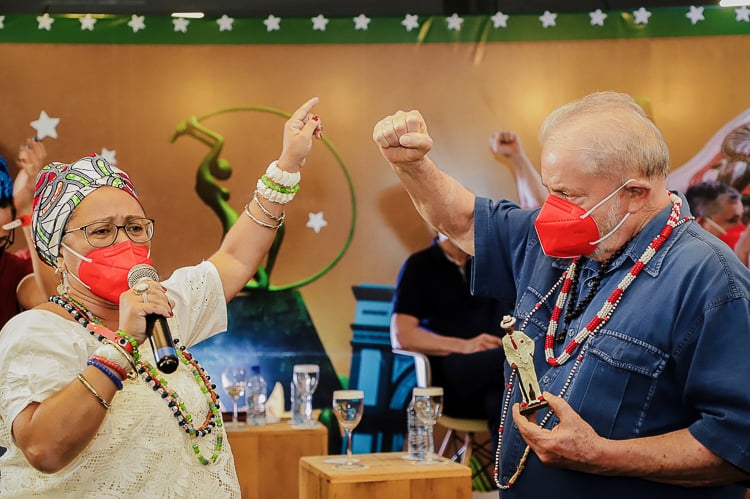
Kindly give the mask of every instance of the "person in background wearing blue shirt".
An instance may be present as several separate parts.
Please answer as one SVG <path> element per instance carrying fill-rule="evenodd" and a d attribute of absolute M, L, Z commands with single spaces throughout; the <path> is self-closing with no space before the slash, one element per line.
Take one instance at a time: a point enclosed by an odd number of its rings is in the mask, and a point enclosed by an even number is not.
<path fill-rule="evenodd" d="M 502 408 L 496 477 L 503 499 L 553 496 L 559 498 L 745 498 L 750 471 L 750 395 L 744 383 L 750 376 L 750 272 L 724 243 L 702 231 L 691 215 L 685 197 L 665 189 L 670 154 L 661 133 L 629 95 L 600 91 L 554 110 L 541 126 L 541 178 L 549 193 L 541 209 L 525 210 L 508 200 L 493 201 L 477 196 L 441 171 L 427 155 L 434 144 L 419 111 L 399 111 L 374 125 L 373 139 L 404 185 L 424 219 L 474 257 L 472 292 L 515 301 L 516 328 L 535 341 L 534 365 L 548 408 L 522 415 L 517 375 L 506 366 L 507 385 Z"/>

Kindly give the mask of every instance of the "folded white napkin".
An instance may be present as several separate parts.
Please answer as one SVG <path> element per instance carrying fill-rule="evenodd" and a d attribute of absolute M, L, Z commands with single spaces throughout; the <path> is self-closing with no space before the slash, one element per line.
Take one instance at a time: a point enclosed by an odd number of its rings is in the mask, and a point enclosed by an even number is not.
<path fill-rule="evenodd" d="M 267 423 L 279 422 L 284 412 L 284 402 L 285 400 L 284 389 L 281 383 L 277 381 L 275 384 L 273 389 L 266 402 L 266 419 Z"/>

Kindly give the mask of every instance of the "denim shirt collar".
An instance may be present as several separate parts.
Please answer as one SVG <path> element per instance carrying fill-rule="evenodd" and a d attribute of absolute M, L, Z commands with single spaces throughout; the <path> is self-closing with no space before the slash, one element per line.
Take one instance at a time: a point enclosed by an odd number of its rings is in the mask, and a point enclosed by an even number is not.
<path fill-rule="evenodd" d="M 607 273 L 614 271 L 624 264 L 628 257 L 634 264 L 641 257 L 653 240 L 665 226 L 671 213 L 673 205 L 671 203 L 647 223 L 645 227 L 630 241 L 624 253 L 613 262 Z M 687 228 L 687 223 L 683 223 L 674 230 L 659 250 L 643 269 L 647 273 L 653 277 L 657 277 L 666 256 L 675 243 L 679 236 Z M 679 196 L 681 200 L 680 220 L 686 217 L 693 218 L 686 199 L 683 194 L 675 191 L 670 191 Z M 571 259 L 555 258 L 552 264 L 554 268 L 565 269 L 570 266 Z"/>

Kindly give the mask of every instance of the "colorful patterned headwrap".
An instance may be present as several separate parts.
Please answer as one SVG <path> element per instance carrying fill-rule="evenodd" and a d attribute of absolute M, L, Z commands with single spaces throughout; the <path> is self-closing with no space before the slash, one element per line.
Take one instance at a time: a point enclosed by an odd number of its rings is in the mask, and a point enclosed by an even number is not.
<path fill-rule="evenodd" d="M 34 199 L 31 228 L 37 250 L 41 258 L 55 268 L 61 240 L 68 220 L 73 211 L 87 195 L 100 187 L 109 186 L 122 189 L 138 200 L 137 193 L 127 174 L 111 164 L 100 155 L 92 154 L 70 164 L 55 162 L 43 167 L 37 178 Z"/>
<path fill-rule="evenodd" d="M 10 176 L 7 164 L 5 160 L 0 156 L 0 200 L 12 199 L 13 194 L 13 181 Z"/>

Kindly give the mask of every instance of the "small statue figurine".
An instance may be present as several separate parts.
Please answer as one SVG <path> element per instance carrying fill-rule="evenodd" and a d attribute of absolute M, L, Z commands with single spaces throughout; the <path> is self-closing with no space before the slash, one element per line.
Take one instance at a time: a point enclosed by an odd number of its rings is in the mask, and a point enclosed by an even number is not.
<path fill-rule="evenodd" d="M 541 394 L 541 389 L 538 383 L 533 360 L 535 345 L 531 338 L 521 331 L 514 331 L 513 328 L 516 323 L 516 319 L 509 315 L 505 315 L 500 325 L 506 332 L 502 339 L 506 358 L 512 369 L 516 370 L 523 399 L 520 410 L 521 414 L 527 414 L 549 405 Z"/>

